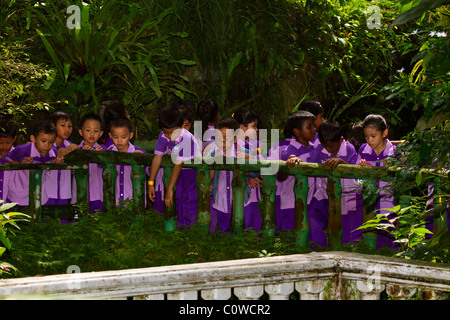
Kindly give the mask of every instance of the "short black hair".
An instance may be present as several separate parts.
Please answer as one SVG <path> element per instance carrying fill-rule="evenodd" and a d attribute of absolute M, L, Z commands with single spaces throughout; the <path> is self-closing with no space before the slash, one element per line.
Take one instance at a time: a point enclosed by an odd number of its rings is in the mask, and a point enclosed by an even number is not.
<path fill-rule="evenodd" d="M 36 138 L 40 133 L 49 134 L 56 134 L 57 133 L 55 123 L 48 119 L 44 119 L 46 120 L 40 120 L 35 123 L 33 129 L 32 133 Z"/>
<path fill-rule="evenodd" d="M 250 123 L 255 122 L 253 121 L 258 121 L 258 126 L 259 124 L 259 117 L 257 113 L 256 112 L 245 107 L 243 107 L 239 109 L 234 113 L 233 118 L 237 120 L 239 124 L 246 126 Z"/>
<path fill-rule="evenodd" d="M 310 119 L 316 120 L 314 119 L 316 119 L 315 115 L 307 111 L 306 111 L 300 110 L 302 111 L 297 111 L 291 114 L 288 119 L 285 125 L 284 130 L 284 134 L 285 138 L 289 138 L 293 136 L 294 136 L 294 129 L 301 129 L 303 126 L 304 122 Z"/>
<path fill-rule="evenodd" d="M 318 131 L 318 138 L 322 145 L 326 143 L 327 142 L 339 142 L 342 137 L 342 129 L 339 123 L 335 121 L 329 120 L 325 120 L 319 128 Z"/>
<path fill-rule="evenodd" d="M 18 128 L 12 121 L 8 120 L 2 120 L 4 119 L 0 120 L 0 138 L 16 137 L 18 134 Z"/>
<path fill-rule="evenodd" d="M 220 112 L 218 103 L 215 100 L 211 99 L 203 99 L 198 103 L 197 108 L 196 110 L 198 119 L 202 122 L 202 136 L 208 127 L 208 123 L 212 123 L 216 121 L 217 117 Z"/>
<path fill-rule="evenodd" d="M 113 102 L 115 103 L 108 104 L 104 110 L 103 115 L 103 127 L 106 128 L 110 128 L 110 123 L 113 119 L 120 118 L 127 118 L 127 109 L 123 103 L 119 102 Z"/>
<path fill-rule="evenodd" d="M 73 118 L 72 117 L 69 113 L 62 111 L 57 111 L 51 114 L 49 119 L 56 125 L 58 120 L 62 120 L 71 121 L 73 122 Z"/>
<path fill-rule="evenodd" d="M 324 112 L 324 110 L 320 102 L 310 99 L 308 99 L 301 102 L 298 108 L 299 112 L 301 110 L 310 112 L 311 113 L 317 117 L 320 114 Z"/>
<path fill-rule="evenodd" d="M 126 118 L 114 118 L 116 119 L 112 119 L 109 123 L 109 129 L 111 132 L 111 128 L 114 127 L 118 128 L 121 127 L 127 127 L 131 133 L 133 131 L 132 124 L 130 120 Z"/>
<path fill-rule="evenodd" d="M 173 105 L 174 106 L 178 108 L 181 112 L 182 113 L 183 121 L 188 120 L 189 122 L 193 122 L 195 117 L 195 109 L 193 105 L 189 100 L 185 99 L 180 99 L 176 101 L 175 101 Z"/>
<path fill-rule="evenodd" d="M 166 106 L 161 109 L 159 113 L 159 119 L 158 124 L 161 129 L 166 128 L 171 128 L 180 127 L 183 125 L 183 121 L 184 121 L 182 113 L 178 107 L 174 106 Z"/>
<path fill-rule="evenodd" d="M 90 113 L 83 116 L 80 122 L 79 128 L 81 129 L 86 121 L 90 120 L 94 120 L 99 122 L 102 129 L 102 121 L 100 116 L 96 114 L 92 113 Z"/>
<path fill-rule="evenodd" d="M 237 120 L 231 117 L 223 117 L 218 120 L 216 125 L 215 128 L 220 130 L 221 129 L 226 128 L 230 129 L 235 130 L 239 129 L 239 124 Z"/>
<path fill-rule="evenodd" d="M 363 121 L 359 121 L 361 122 L 353 123 L 347 138 L 347 141 L 351 143 L 355 148 L 356 152 L 358 152 L 362 144 L 363 145 L 366 141 L 364 136 L 363 125 Z"/>

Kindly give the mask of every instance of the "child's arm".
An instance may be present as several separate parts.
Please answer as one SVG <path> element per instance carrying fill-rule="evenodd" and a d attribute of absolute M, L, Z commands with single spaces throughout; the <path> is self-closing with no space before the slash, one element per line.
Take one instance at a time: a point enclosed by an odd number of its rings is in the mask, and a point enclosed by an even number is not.
<path fill-rule="evenodd" d="M 58 153 L 57 157 L 59 158 L 63 158 L 66 155 L 74 150 L 78 149 L 80 147 L 76 144 L 73 143 L 68 146 L 67 147 L 58 149 Z"/>
<path fill-rule="evenodd" d="M 150 172 L 148 190 L 148 195 L 151 201 L 154 202 L 155 198 L 155 187 L 154 185 L 156 176 L 160 167 L 162 161 L 162 157 L 161 155 L 157 155 L 155 154 L 154 158 L 153 158 Z M 153 182 L 152 186 L 149 182 Z"/>
<path fill-rule="evenodd" d="M 173 189 L 178 179 L 180 173 L 183 166 L 183 162 L 182 162 L 178 164 L 176 164 L 173 168 L 172 173 L 170 178 L 169 183 L 166 189 L 165 198 L 165 205 L 170 208 L 173 204 Z"/>
<path fill-rule="evenodd" d="M 215 174 L 215 170 L 210 169 L 210 192 L 214 191 L 213 190 L 213 187 Z"/>

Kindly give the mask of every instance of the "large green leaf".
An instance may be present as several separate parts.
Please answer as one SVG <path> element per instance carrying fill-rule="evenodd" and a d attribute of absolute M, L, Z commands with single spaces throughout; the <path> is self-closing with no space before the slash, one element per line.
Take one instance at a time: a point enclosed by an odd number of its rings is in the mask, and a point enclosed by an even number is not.
<path fill-rule="evenodd" d="M 390 26 L 390 28 L 407 23 L 420 17 L 428 11 L 438 7 L 446 4 L 450 4 L 450 0 L 421 0 L 419 4 L 406 11 L 401 14 L 394 20 Z"/>

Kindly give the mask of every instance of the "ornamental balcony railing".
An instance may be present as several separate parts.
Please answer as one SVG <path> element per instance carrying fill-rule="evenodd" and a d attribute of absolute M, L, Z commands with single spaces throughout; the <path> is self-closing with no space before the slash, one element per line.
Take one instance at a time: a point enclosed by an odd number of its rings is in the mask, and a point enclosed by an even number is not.
<path fill-rule="evenodd" d="M 76 273 L 0 280 L 0 299 L 125 299 L 148 300 L 229 300 L 288 300 L 377 300 L 381 299 L 404 300 L 410 299 L 429 300 L 446 300 L 450 298 L 450 265 L 414 261 L 402 259 L 335 251 L 331 252 L 303 254 L 192 264 L 111 271 Z M 269 303 L 264 309 L 253 308 L 247 312 L 265 312 L 259 314 L 275 314 Z M 226 310 L 222 308 L 214 309 L 214 314 L 231 314 L 232 310 L 230 306 Z M 177 314 L 179 310 L 168 310 Z"/>

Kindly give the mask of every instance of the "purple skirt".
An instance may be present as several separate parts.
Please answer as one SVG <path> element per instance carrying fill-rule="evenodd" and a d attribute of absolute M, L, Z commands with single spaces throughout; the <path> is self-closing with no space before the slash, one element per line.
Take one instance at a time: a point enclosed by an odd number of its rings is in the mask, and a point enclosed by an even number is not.
<path fill-rule="evenodd" d="M 295 208 L 283 209 L 280 208 L 280 196 L 276 196 L 275 202 L 276 230 L 278 231 L 294 230 L 295 212 Z"/>

